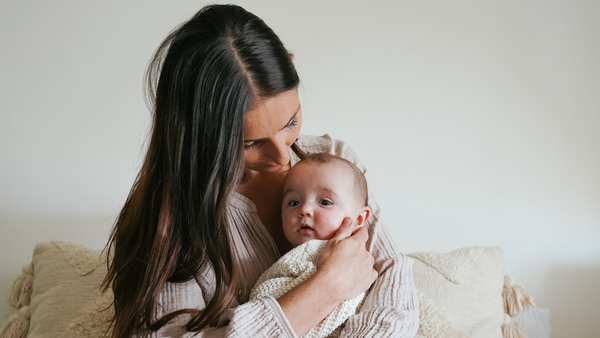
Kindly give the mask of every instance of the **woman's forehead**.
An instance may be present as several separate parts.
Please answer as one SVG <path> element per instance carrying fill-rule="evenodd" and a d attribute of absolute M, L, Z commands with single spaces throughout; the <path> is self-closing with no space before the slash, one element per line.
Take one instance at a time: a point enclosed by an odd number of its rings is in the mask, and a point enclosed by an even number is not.
<path fill-rule="evenodd" d="M 255 140 L 267 138 L 283 129 L 300 109 L 300 104 L 297 89 L 293 89 L 272 97 L 264 98 L 259 98 L 254 105 L 246 114 L 244 118 L 244 140 Z"/>

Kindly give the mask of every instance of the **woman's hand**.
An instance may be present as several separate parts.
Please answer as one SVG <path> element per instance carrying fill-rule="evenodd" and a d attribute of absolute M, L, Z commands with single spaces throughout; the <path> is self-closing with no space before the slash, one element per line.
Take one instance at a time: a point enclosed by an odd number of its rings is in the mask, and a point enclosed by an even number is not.
<path fill-rule="evenodd" d="M 362 227 L 354 234 L 352 234 L 352 222 L 351 218 L 345 218 L 342 224 L 333 238 L 329 240 L 317 258 L 317 265 L 318 269 L 316 274 L 322 274 L 319 279 L 326 281 L 330 286 L 329 290 L 333 292 L 332 296 L 341 302 L 346 299 L 350 299 L 355 297 L 369 288 L 376 279 L 378 275 L 377 271 L 373 269 L 374 262 L 374 258 L 366 249 L 365 245 L 368 239 L 368 232 L 366 228 Z"/>

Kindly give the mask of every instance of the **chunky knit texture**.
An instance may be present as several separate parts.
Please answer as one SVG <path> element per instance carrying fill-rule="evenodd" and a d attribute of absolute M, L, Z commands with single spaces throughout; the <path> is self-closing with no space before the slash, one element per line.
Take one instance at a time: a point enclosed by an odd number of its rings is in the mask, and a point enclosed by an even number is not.
<path fill-rule="evenodd" d="M 306 280 L 317 271 L 316 259 L 318 255 L 328 241 L 322 240 L 311 240 L 293 249 L 282 257 L 266 271 L 261 275 L 250 295 L 250 299 L 255 299 L 259 297 L 268 295 L 278 298 Z M 352 299 L 345 300 L 339 305 L 323 320 L 316 326 L 311 329 L 303 338 L 314 338 L 337 337 L 341 332 L 341 325 L 352 315 L 357 313 L 365 296 L 364 292 Z"/>
<path fill-rule="evenodd" d="M 420 330 L 416 335 L 420 338 L 445 337 L 454 338 L 503 338 L 501 327 L 505 320 L 502 295 L 504 268 L 504 256 L 501 247 L 474 246 L 461 248 L 447 253 L 430 252 L 409 254 L 414 259 L 415 281 L 418 291 L 421 310 Z"/>

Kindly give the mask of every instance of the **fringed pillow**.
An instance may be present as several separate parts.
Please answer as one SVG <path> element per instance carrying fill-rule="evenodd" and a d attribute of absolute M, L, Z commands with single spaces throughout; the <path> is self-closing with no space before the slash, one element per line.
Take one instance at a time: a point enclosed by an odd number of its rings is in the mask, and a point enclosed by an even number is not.
<path fill-rule="evenodd" d="M 527 338 L 527 333 L 523 325 L 511 319 L 510 317 L 522 312 L 535 305 L 532 298 L 524 288 L 514 283 L 510 277 L 504 275 L 504 260 L 502 248 L 496 247 L 475 246 L 462 248 L 446 253 L 418 253 L 407 255 L 414 259 L 413 272 L 420 304 L 420 327 L 416 337 L 427 338 Z"/>
<path fill-rule="evenodd" d="M 475 246 L 462 248 L 446 253 L 418 253 L 407 255 L 414 258 L 413 268 L 414 282 L 418 292 L 420 307 L 420 327 L 416 337 L 481 338 L 502 338 L 502 326 L 505 320 L 504 315 L 502 294 L 504 270 L 504 260 L 502 248 L 496 247 Z"/>
<path fill-rule="evenodd" d="M 100 284 L 106 274 L 106 260 L 99 252 L 80 245 L 59 241 L 48 243 L 40 243 L 36 245 L 31 263 L 23 267 L 23 272 L 13 283 L 9 300 L 10 304 L 20 310 L 6 320 L 0 332 L 0 338 L 73 337 L 95 337 L 110 336 L 109 323 L 112 316 L 112 293 L 102 294 L 99 289 Z"/>

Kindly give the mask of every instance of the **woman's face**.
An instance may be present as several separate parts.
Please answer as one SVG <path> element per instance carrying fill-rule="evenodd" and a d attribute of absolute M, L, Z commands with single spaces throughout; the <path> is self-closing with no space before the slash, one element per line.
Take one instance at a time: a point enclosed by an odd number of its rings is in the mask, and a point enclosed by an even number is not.
<path fill-rule="evenodd" d="M 259 173 L 272 173 L 289 168 L 290 159 L 288 151 L 299 135 L 302 121 L 302 113 L 297 89 L 292 89 L 276 96 L 258 100 L 255 104 L 245 115 L 243 128 L 244 140 L 244 151 L 245 169 L 255 171 Z"/>

